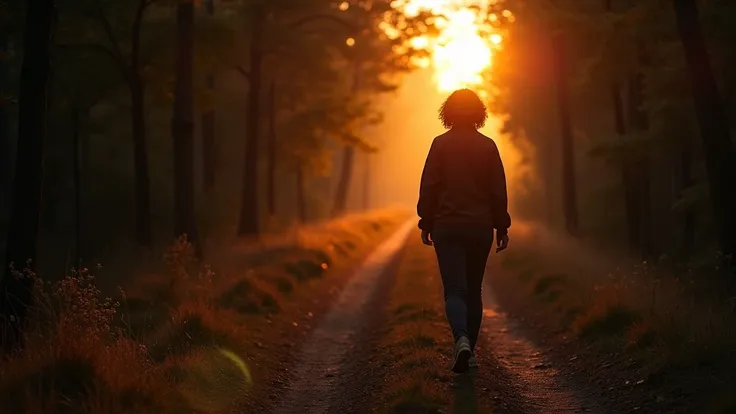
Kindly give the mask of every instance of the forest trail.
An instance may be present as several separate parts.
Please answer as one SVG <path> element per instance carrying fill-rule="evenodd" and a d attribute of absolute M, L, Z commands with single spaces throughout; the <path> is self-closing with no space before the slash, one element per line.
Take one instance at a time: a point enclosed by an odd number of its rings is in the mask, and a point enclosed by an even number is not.
<path fill-rule="evenodd" d="M 481 368 L 477 373 L 455 376 L 444 384 L 453 401 L 439 409 L 425 410 L 375 407 L 374 393 L 385 386 L 385 376 L 402 376 L 403 372 L 380 369 L 391 364 L 392 355 L 365 355 L 377 351 L 375 337 L 385 333 L 386 317 L 392 317 L 386 310 L 386 295 L 392 281 L 411 276 L 399 273 L 393 264 L 401 260 L 427 260 L 412 256 L 411 250 L 402 254 L 408 237 L 413 235 L 415 222 L 411 221 L 402 226 L 395 234 L 377 248 L 354 274 L 328 313 L 299 352 L 297 367 L 290 373 L 291 380 L 283 394 L 268 412 L 291 413 L 355 413 L 382 412 L 405 413 L 431 412 L 470 413 L 556 413 L 611 412 L 601 410 L 601 405 L 578 394 L 574 385 L 546 359 L 544 351 L 525 336 L 522 328 L 501 310 L 489 288 L 484 289 L 485 312 L 478 357 Z M 436 349 L 436 364 L 447 365 L 449 350 Z M 427 379 L 431 381 L 446 382 L 440 379 Z"/>
<path fill-rule="evenodd" d="M 285 394 L 277 404 L 276 412 L 311 414 L 333 412 L 345 412 L 336 408 L 338 404 L 351 404 L 343 386 L 350 375 L 350 361 L 351 351 L 356 350 L 360 331 L 369 325 L 369 320 L 373 315 L 374 295 L 381 294 L 390 273 L 390 264 L 398 258 L 409 232 L 414 228 L 414 220 L 406 223 L 387 240 L 375 249 L 351 278 L 328 313 L 314 331 L 311 337 L 300 351 L 298 362 L 293 375 L 293 379 Z"/>
<path fill-rule="evenodd" d="M 485 376 L 489 375 L 495 378 L 497 408 L 492 412 L 535 413 L 596 413 L 613 412 L 603 410 L 598 401 L 583 396 L 575 385 L 569 380 L 564 372 L 555 367 L 555 362 L 547 354 L 548 350 L 540 346 L 530 339 L 522 325 L 505 313 L 496 300 L 490 286 L 486 285 L 484 292 L 484 318 L 481 330 L 482 358 L 490 364 L 482 374 L 476 386 L 485 387 L 484 381 L 491 382 Z"/>

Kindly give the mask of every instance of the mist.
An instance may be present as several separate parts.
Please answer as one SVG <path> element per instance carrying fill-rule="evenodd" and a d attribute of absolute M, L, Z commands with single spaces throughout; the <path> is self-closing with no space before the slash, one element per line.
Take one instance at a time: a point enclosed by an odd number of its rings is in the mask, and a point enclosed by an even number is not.
<path fill-rule="evenodd" d="M 377 104 L 384 110 L 384 121 L 365 131 L 366 138 L 379 147 L 379 151 L 371 156 L 369 195 L 372 207 L 404 206 L 414 208 L 417 201 L 420 179 L 426 156 L 433 139 L 445 131 L 438 117 L 438 110 L 449 94 L 438 91 L 431 68 L 424 68 L 406 75 L 395 93 L 384 95 Z M 515 201 L 528 194 L 533 180 L 533 151 L 528 149 L 523 154 L 521 148 L 528 147 L 524 141 L 512 139 L 509 135 L 501 133 L 503 121 L 492 113 L 489 118 L 481 132 L 495 140 L 500 150 L 506 171 L 509 190 L 510 207 L 513 213 Z M 361 156 L 356 169 L 353 186 L 353 200 L 357 205 L 362 199 L 361 191 L 365 177 L 365 156 Z"/>

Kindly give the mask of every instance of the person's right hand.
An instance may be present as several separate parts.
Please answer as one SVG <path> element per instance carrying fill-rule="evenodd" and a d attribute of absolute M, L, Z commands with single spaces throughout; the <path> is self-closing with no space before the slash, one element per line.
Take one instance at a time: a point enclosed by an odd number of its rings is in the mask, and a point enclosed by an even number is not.
<path fill-rule="evenodd" d="M 509 242 L 509 238 L 508 233 L 502 235 L 497 237 L 497 246 L 496 253 L 500 252 L 504 250 L 508 247 Z"/>

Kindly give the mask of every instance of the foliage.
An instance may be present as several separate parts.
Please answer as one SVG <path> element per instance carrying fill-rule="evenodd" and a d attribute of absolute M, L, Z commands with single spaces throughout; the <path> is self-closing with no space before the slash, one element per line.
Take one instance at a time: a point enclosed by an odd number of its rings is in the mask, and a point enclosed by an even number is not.
<path fill-rule="evenodd" d="M 264 126 L 270 114 L 266 92 L 271 81 L 276 85 L 276 112 L 277 166 L 279 177 L 292 177 L 298 167 L 310 177 L 330 175 L 335 147 L 347 144 L 368 152 L 379 149 L 364 137 L 363 129 L 382 118 L 375 97 L 394 91 L 403 74 L 413 69 L 413 57 L 425 53 L 407 46 L 412 37 L 432 31 L 430 15 L 405 16 L 384 1 L 351 1 L 345 11 L 340 1 L 326 0 L 291 1 L 215 0 L 212 15 L 196 1 L 195 42 L 195 101 L 197 114 L 216 110 L 216 162 L 218 173 L 214 192 L 204 197 L 197 196 L 198 215 L 213 226 L 201 230 L 210 235 L 229 227 L 241 180 L 242 155 L 245 105 L 249 83 L 247 69 L 254 13 L 264 13 L 261 47 L 265 53 L 261 110 Z M 145 96 L 145 112 L 153 233 L 170 235 L 172 188 L 171 108 L 173 95 L 176 0 L 58 0 L 57 7 L 58 22 L 55 35 L 53 92 L 50 104 L 50 132 L 47 141 L 42 240 L 50 243 L 69 240 L 78 228 L 82 233 L 82 256 L 88 260 L 100 259 L 128 244 L 136 215 L 133 201 L 137 191 L 131 111 L 133 79 L 139 75 Z M 3 62 L 2 100 L 12 103 L 17 100 L 16 83 L 21 54 L 19 31 L 24 9 L 19 1 L 0 2 L 0 17 L 5 23 L 0 38 L 9 40 L 11 59 Z M 74 187 L 72 147 L 75 139 L 80 146 L 81 188 Z M 278 190 L 278 204 L 292 204 L 291 185 Z M 73 213 L 76 191 L 80 192 L 81 223 L 74 223 Z M 44 253 L 42 260 L 57 264 L 67 252 Z M 284 209 L 282 223 L 292 220 L 294 213 Z M 389 38 L 386 27 L 402 27 Z M 215 77 L 215 89 L 208 88 L 208 76 Z M 194 170 L 199 178 L 200 163 L 197 159 Z M 354 46 L 347 45 L 348 37 L 354 40 Z M 194 153 L 200 154 L 198 141 Z"/>
<path fill-rule="evenodd" d="M 529 197 L 548 197 L 546 203 L 558 203 L 557 194 L 559 164 L 555 156 L 560 150 L 551 39 L 563 38 L 572 96 L 572 121 L 576 130 L 577 178 L 583 203 L 599 197 L 601 187 L 618 180 L 616 197 L 623 198 L 624 183 L 620 181 L 621 170 L 634 161 L 649 160 L 651 178 L 638 177 L 639 180 L 650 180 L 655 193 L 652 197 L 652 211 L 664 212 L 653 217 L 655 228 L 664 230 L 659 235 L 658 250 L 669 251 L 673 233 L 683 228 L 677 222 L 679 215 L 705 200 L 708 191 L 695 190 L 705 188 L 702 156 L 686 65 L 671 3 L 663 0 L 650 0 L 635 2 L 601 0 L 542 2 L 507 0 L 500 3 L 513 12 L 514 20 L 501 22 L 499 26 L 505 33 L 504 42 L 487 74 L 491 99 L 491 110 L 504 119 L 504 130 L 516 140 L 529 142 L 535 150 L 532 160 L 539 179 L 547 189 L 547 196 L 537 193 Z M 736 85 L 732 68 L 734 53 L 726 44 L 732 36 L 733 26 L 724 23 L 735 16 L 736 8 L 728 2 L 698 1 L 709 50 L 721 90 L 725 96 L 732 129 L 736 126 L 736 120 L 731 92 Z M 636 73 L 643 75 L 643 102 L 640 108 L 646 116 L 648 127 L 642 130 L 632 130 L 631 82 Z M 623 109 L 624 135 L 618 134 L 615 124 L 612 87 L 619 92 Z M 609 217 L 603 227 L 623 227 L 617 215 Z M 709 214 L 697 211 L 706 216 L 698 219 L 699 225 L 708 226 Z M 706 227 L 701 234 L 712 239 L 714 229 Z M 690 154 L 693 162 L 684 165 L 685 154 Z"/>

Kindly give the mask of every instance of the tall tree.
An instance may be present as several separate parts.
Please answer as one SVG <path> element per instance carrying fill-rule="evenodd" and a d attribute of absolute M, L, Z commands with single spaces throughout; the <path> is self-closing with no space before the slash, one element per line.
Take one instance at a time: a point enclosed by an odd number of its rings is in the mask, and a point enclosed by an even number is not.
<path fill-rule="evenodd" d="M 101 43 L 95 42 L 74 42 L 59 44 L 63 48 L 99 52 L 108 57 L 115 63 L 128 89 L 131 103 L 130 110 L 134 155 L 136 230 L 136 239 L 141 246 L 152 247 L 150 176 L 146 123 L 146 102 L 145 98 L 146 86 L 143 74 L 144 69 L 143 52 L 143 28 L 146 12 L 158 0 L 135 0 L 131 27 L 125 29 L 125 35 L 121 36 L 109 16 L 101 0 L 92 0 L 90 7 L 83 7 L 82 14 L 90 17 L 102 27 L 106 41 Z"/>
<path fill-rule="evenodd" d="M 31 280 L 18 278 L 11 271 L 10 264 L 22 270 L 28 262 L 35 270 L 37 253 L 37 240 L 43 181 L 43 159 L 46 134 L 51 66 L 51 49 L 53 44 L 56 13 L 56 0 L 28 0 L 24 39 L 24 54 L 21 72 L 18 123 L 18 139 L 11 209 L 11 217 L 7 239 L 6 264 L 0 290 L 0 311 L 5 339 L 3 346 L 9 350 L 20 344 L 20 334 L 31 299 Z"/>
<path fill-rule="evenodd" d="M 624 196 L 624 206 L 629 249 L 632 254 L 639 252 L 639 242 L 641 231 L 641 218 L 639 200 L 636 189 L 637 177 L 633 170 L 631 161 L 629 156 L 624 155 L 621 160 L 621 180 Z M 614 126 L 616 135 L 623 140 L 627 133 L 626 122 L 624 114 L 624 106 L 620 83 L 614 80 L 611 84 L 611 93 L 613 106 Z"/>
<path fill-rule="evenodd" d="M 640 241 L 642 222 L 642 217 L 640 203 L 640 198 L 637 191 L 637 182 L 638 178 L 633 168 L 630 154 L 626 154 L 620 159 L 621 181 L 624 198 L 624 208 L 629 250 L 631 254 L 641 254 Z M 624 112 L 624 103 L 621 84 L 618 73 L 614 72 L 610 84 L 610 89 L 613 113 L 614 131 L 621 141 L 625 140 L 627 133 L 626 118 Z M 614 11 L 612 0 L 604 0 L 604 10 L 610 14 Z M 634 80 L 638 83 L 631 88 L 641 88 L 641 77 L 637 76 Z M 641 110 L 637 107 L 643 103 L 638 100 L 633 104 L 637 106 L 636 113 Z M 630 101 L 635 100 L 631 95 Z"/>
<path fill-rule="evenodd" d="M 176 13 L 176 75 L 174 95 L 174 102 L 171 133 L 173 138 L 174 178 L 174 198 L 175 236 L 186 234 L 189 242 L 193 244 L 198 257 L 202 258 L 202 251 L 199 243 L 194 204 L 194 83 L 193 75 L 194 53 L 194 4 L 192 0 L 183 0 L 178 3 Z"/>
<path fill-rule="evenodd" d="M 563 203 L 563 207 L 566 229 L 569 234 L 577 235 L 579 226 L 578 213 L 573 134 L 571 120 L 570 98 L 568 87 L 568 77 L 566 45 L 563 35 L 557 34 L 553 40 L 555 82 L 557 89 L 557 102 L 561 132 Z"/>
<path fill-rule="evenodd" d="M 267 155 L 267 195 L 268 211 L 269 217 L 276 217 L 276 179 L 277 161 L 276 112 L 276 99 L 275 80 L 272 80 L 269 87 L 268 98 L 268 108 Z"/>
<path fill-rule="evenodd" d="M 365 163 L 363 183 L 363 210 L 369 210 L 371 207 L 371 203 L 370 196 L 371 190 L 372 158 L 370 153 L 365 153 Z"/>
<path fill-rule="evenodd" d="M 341 159 L 341 165 L 331 213 L 332 217 L 337 217 L 345 213 L 347 205 L 348 194 L 350 189 L 350 185 L 352 181 L 354 166 L 355 152 L 355 147 L 347 143 L 343 148 Z"/>
<path fill-rule="evenodd" d="M 305 174 L 304 173 L 304 165 L 297 165 L 295 169 L 296 199 L 297 217 L 300 223 L 304 224 L 308 221 L 307 210 Z"/>
<path fill-rule="evenodd" d="M 212 191 L 215 183 L 216 171 L 216 137 L 215 132 L 216 122 L 214 105 L 206 109 L 202 115 L 201 124 L 202 156 L 202 181 L 204 191 L 208 193 Z M 214 95 L 215 91 L 215 76 L 213 72 L 207 73 L 205 82 L 209 93 Z M 204 5 L 207 13 L 211 16 L 215 14 L 215 7 L 214 0 L 205 0 Z"/>
<path fill-rule="evenodd" d="M 685 54 L 692 91 L 705 159 L 710 194 L 720 248 L 725 255 L 736 256 L 736 194 L 734 187 L 736 180 L 736 152 L 730 136 L 729 126 L 722 100 L 711 65 L 700 22 L 698 8 L 694 0 L 673 0 L 679 34 Z"/>
<path fill-rule="evenodd" d="M 253 7 L 250 22 L 250 36 L 248 48 L 249 62 L 249 68 L 247 72 L 248 86 L 246 121 L 246 133 L 244 149 L 242 172 L 241 204 L 239 216 L 238 236 L 254 236 L 259 234 L 259 227 L 260 216 L 259 212 L 258 159 L 258 154 L 261 112 L 260 103 L 262 84 L 262 69 L 264 54 L 262 41 L 263 37 L 263 23 L 265 16 L 264 5 L 259 1 Z"/>
<path fill-rule="evenodd" d="M 636 243 L 635 249 L 640 258 L 647 259 L 653 254 L 653 244 L 651 207 L 651 168 L 648 154 L 642 154 L 635 157 L 634 161 L 629 166 L 629 184 L 633 187 L 636 211 L 631 212 L 636 215 L 637 231 L 635 239 Z M 643 107 L 644 103 L 644 76 L 642 71 L 648 64 L 647 54 L 641 39 L 637 37 L 635 46 L 636 58 L 638 69 L 629 75 L 629 98 L 628 102 L 629 112 L 629 132 L 643 134 L 649 129 L 649 118 Z"/>
<path fill-rule="evenodd" d="M 82 226 L 81 211 L 82 213 L 81 198 L 82 191 L 81 186 L 81 167 L 80 152 L 81 130 L 81 110 L 78 96 L 75 96 L 72 106 L 72 152 L 73 150 L 72 160 L 74 199 L 74 253 L 72 257 L 74 258 L 74 265 L 78 270 L 81 266 L 81 262 L 82 254 L 81 250 Z"/>
<path fill-rule="evenodd" d="M 11 62 L 9 57 L 11 41 L 10 21 L 11 19 L 7 4 L 0 2 L 0 151 L 4 152 L 0 160 L 4 164 L 0 172 L 0 197 L 6 196 L 6 186 L 11 180 L 12 170 L 8 167 L 13 164 L 9 158 L 11 144 L 11 133 L 10 129 L 11 107 L 11 95 L 9 92 L 9 82 L 8 75 L 10 71 L 9 68 Z"/>

